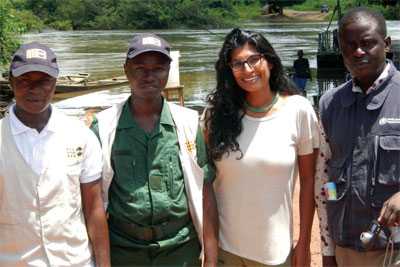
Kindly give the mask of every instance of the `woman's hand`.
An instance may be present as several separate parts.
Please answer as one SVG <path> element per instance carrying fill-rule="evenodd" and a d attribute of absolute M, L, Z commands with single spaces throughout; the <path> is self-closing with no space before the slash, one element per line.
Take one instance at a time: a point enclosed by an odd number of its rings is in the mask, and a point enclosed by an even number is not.
<path fill-rule="evenodd" d="M 299 240 L 293 251 L 291 266 L 294 267 L 303 267 L 310 266 L 311 262 L 311 255 L 310 250 L 309 243 Z"/>

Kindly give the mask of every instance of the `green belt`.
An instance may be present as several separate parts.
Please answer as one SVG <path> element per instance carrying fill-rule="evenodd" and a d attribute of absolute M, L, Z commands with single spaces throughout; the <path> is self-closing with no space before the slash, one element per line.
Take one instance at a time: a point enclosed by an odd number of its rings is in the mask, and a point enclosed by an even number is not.
<path fill-rule="evenodd" d="M 122 232 L 133 238 L 138 240 L 149 241 L 160 241 L 174 236 L 186 225 L 190 222 L 189 217 L 182 220 L 174 221 L 167 221 L 159 225 L 146 226 L 142 226 L 137 224 L 127 222 L 119 219 L 111 215 L 108 219 L 108 223 L 113 225 L 113 227 L 117 228 Z"/>

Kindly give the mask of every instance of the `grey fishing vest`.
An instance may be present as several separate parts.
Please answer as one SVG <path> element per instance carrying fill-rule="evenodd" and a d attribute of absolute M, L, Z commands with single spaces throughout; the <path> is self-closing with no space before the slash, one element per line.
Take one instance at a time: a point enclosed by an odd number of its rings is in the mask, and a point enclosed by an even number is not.
<path fill-rule="evenodd" d="M 382 206 L 385 201 L 400 190 L 400 73 L 391 65 L 388 79 L 374 91 L 367 95 L 352 92 L 352 83 L 349 82 L 323 96 L 320 103 L 321 120 L 327 136 L 332 153 L 332 157 L 328 163 L 328 179 L 336 184 L 337 200 L 327 200 L 328 224 L 330 234 L 337 245 L 363 251 L 365 250 L 360 241 L 360 233 L 367 230 L 373 219 L 377 219 Z M 384 249 L 390 229 L 384 229 L 373 245 L 372 250 Z"/>

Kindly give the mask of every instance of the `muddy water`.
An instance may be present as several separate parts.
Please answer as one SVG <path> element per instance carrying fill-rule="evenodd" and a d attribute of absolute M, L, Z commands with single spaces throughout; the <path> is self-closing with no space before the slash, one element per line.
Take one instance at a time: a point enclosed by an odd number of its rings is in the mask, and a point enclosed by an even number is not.
<path fill-rule="evenodd" d="M 36 40 L 45 43 L 54 49 L 58 57 L 62 75 L 80 72 L 89 72 L 92 78 L 105 78 L 123 74 L 122 70 L 128 41 L 135 32 L 131 31 L 72 31 L 70 32 L 48 32 L 27 34 L 22 37 L 24 42 Z M 152 30 L 162 36 L 170 42 L 174 50 L 179 50 L 181 54 L 180 61 L 180 72 L 181 82 L 185 87 L 185 100 L 190 101 L 203 101 L 205 97 L 215 86 L 215 78 L 214 65 L 225 35 L 231 30 L 229 29 L 192 30 L 182 29 L 172 30 Z M 249 22 L 244 24 L 243 28 L 257 31 L 263 33 L 272 44 L 281 58 L 284 66 L 291 66 L 296 54 L 297 49 L 303 49 L 306 57 L 310 60 L 311 67 L 316 69 L 317 36 L 319 32 L 327 27 L 327 23 L 323 22 L 311 23 L 283 23 Z M 388 21 L 388 31 L 392 38 L 400 40 L 400 21 Z M 307 90 L 311 93 L 318 89 L 318 85 L 329 80 L 319 80 L 315 79 L 307 85 Z M 110 96 L 114 97 L 116 93 L 130 90 L 123 86 L 110 92 Z M 326 86 L 330 87 L 335 85 L 329 82 Z M 104 98 L 108 93 L 101 93 Z"/>

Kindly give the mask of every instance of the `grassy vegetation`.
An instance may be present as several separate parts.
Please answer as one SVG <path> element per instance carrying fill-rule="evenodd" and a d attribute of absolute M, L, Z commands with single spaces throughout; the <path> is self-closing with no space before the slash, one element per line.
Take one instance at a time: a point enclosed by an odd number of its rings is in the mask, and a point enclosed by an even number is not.
<path fill-rule="evenodd" d="M 242 4 L 234 5 L 233 10 L 234 8 L 234 11 L 237 15 L 239 19 L 240 20 L 244 20 L 255 19 L 259 17 L 260 17 L 261 13 L 262 5 L 260 2 L 256 1 L 246 5 Z"/>

